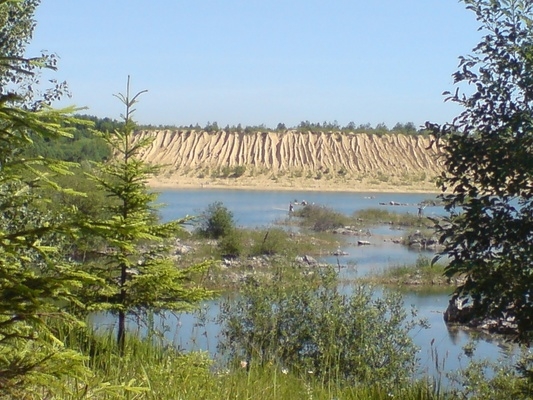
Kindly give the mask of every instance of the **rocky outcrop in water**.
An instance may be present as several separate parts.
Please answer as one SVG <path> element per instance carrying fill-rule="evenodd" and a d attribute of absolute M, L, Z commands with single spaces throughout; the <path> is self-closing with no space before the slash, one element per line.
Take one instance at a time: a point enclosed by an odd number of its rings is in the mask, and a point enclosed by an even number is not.
<path fill-rule="evenodd" d="M 507 334 L 513 334 L 517 333 L 517 325 L 511 309 L 499 317 L 491 316 L 479 317 L 474 311 L 472 305 L 467 301 L 454 296 L 449 302 L 449 304 L 444 314 L 444 321 L 448 324 L 466 326 L 470 328 L 479 329 L 490 333 Z"/>

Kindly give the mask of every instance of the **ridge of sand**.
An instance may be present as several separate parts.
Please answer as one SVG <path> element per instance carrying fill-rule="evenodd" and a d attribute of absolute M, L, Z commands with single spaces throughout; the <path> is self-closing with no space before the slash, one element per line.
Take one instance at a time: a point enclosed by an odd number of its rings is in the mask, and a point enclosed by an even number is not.
<path fill-rule="evenodd" d="M 443 170 L 438 149 L 431 145 L 432 137 L 397 134 L 376 135 L 333 132 L 301 132 L 297 131 L 244 133 L 240 132 L 210 132 L 190 130 L 145 130 L 135 133 L 134 141 L 152 139 L 151 143 L 140 155 L 141 159 L 149 163 L 161 166 L 160 174 L 149 181 L 150 186 L 164 188 L 204 187 L 273 190 L 369 191 L 424 192 L 439 192 L 434 180 Z"/>

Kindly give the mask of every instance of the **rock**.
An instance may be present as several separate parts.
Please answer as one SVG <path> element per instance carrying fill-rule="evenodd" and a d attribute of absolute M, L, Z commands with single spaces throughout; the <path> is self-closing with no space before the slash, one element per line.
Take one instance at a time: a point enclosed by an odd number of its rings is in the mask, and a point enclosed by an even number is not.
<path fill-rule="evenodd" d="M 178 255 L 183 255 L 189 253 L 192 249 L 191 247 L 183 244 L 176 244 L 175 249 L 175 254 Z"/>
<path fill-rule="evenodd" d="M 337 256 L 345 256 L 349 255 L 349 253 L 339 250 L 338 250 L 334 252 L 333 251 L 332 255 Z"/>
<path fill-rule="evenodd" d="M 306 255 L 303 258 L 303 259 L 308 265 L 312 265 L 314 266 L 318 265 L 318 264 L 317 260 L 310 256 Z"/>
<path fill-rule="evenodd" d="M 450 299 L 449 304 L 443 316 L 446 323 L 459 324 L 465 324 L 469 322 L 474 318 L 474 314 L 471 305 L 467 305 L 467 300 L 461 299 L 455 296 Z"/>
<path fill-rule="evenodd" d="M 471 328 L 483 330 L 490 333 L 505 334 L 516 334 L 518 327 L 515 321 L 515 317 L 511 313 L 506 313 L 500 317 L 490 316 L 480 317 L 475 314 L 471 304 L 467 304 L 467 300 L 459 298 L 456 296 L 451 299 L 443 317 L 446 324 L 452 324 L 463 325 Z M 512 311 L 512 307 L 510 307 L 509 311 Z"/>

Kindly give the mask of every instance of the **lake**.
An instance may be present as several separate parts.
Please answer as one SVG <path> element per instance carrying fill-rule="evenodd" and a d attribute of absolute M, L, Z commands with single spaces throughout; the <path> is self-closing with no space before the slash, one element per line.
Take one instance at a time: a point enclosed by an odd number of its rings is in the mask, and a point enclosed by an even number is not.
<path fill-rule="evenodd" d="M 216 201 L 220 201 L 233 213 L 237 226 L 250 227 L 269 226 L 277 220 L 286 218 L 289 208 L 289 203 L 297 201 L 301 203 L 303 201 L 322 205 L 333 209 L 345 214 L 350 214 L 358 210 L 378 207 L 392 211 L 416 214 L 421 201 L 429 199 L 436 199 L 435 195 L 429 194 L 383 193 L 320 192 L 272 191 L 246 190 L 195 189 L 160 190 L 159 202 L 165 206 L 160 210 L 161 217 L 165 221 L 190 215 L 197 215 L 210 204 Z M 443 207 L 427 207 L 424 211 L 425 215 L 444 215 Z M 391 202 L 398 203 L 404 205 L 390 205 Z M 379 205 L 384 202 L 388 205 Z"/>
<path fill-rule="evenodd" d="M 159 202 L 165 204 L 159 211 L 164 221 L 181 218 L 187 215 L 199 215 L 210 204 L 219 201 L 231 211 L 238 226 L 247 227 L 263 227 L 272 225 L 288 216 L 289 204 L 304 201 L 321 205 L 349 215 L 358 210 L 370 208 L 381 208 L 396 212 L 417 214 L 419 202 L 437 197 L 429 194 L 380 193 L 322 192 L 268 191 L 246 190 L 177 189 L 160 191 Z M 468 331 L 456 328 L 449 328 L 444 324 L 443 315 L 449 301 L 449 293 L 421 292 L 409 292 L 403 295 L 406 306 L 414 305 L 420 316 L 426 318 L 432 326 L 428 329 L 412 332 L 413 339 L 420 348 L 420 371 L 436 377 L 443 372 L 456 370 L 467 365 L 468 360 L 462 348 L 475 339 L 477 357 L 495 359 L 508 356 L 512 349 L 500 337 L 471 335 Z M 385 227 L 370 229 L 372 235 L 364 239 L 371 242 L 371 246 L 357 246 L 355 237 L 342 242 L 342 249 L 349 254 L 337 260 L 342 266 L 341 275 L 346 278 L 354 278 L 361 275 L 381 271 L 392 266 L 415 263 L 418 257 L 432 257 L 434 253 L 409 250 L 404 246 L 383 240 L 383 236 L 398 237 L 405 233 Z M 156 324 L 165 328 L 165 338 L 180 348 L 187 350 L 206 350 L 216 358 L 217 335 L 219 328 L 214 320 L 218 312 L 219 302 L 215 300 L 204 304 L 201 312 L 176 315 L 170 313 L 163 319 L 157 319 Z M 96 326 L 113 328 L 114 320 L 103 314 L 95 314 L 92 319 Z M 427 206 L 423 214 L 441 216 L 445 214 L 443 208 Z M 338 265 L 336 257 L 324 257 L 325 261 Z M 129 329 L 138 329 L 137 325 L 131 320 Z"/>

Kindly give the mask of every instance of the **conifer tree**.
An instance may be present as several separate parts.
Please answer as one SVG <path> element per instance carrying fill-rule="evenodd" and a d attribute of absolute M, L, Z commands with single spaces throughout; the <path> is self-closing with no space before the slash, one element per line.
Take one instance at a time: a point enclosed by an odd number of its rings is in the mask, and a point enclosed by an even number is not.
<path fill-rule="evenodd" d="M 96 292 L 90 291 L 86 292 L 87 300 L 94 309 L 110 311 L 118 316 L 117 342 L 122 352 L 125 348 L 126 326 L 126 317 L 134 315 L 140 320 L 152 313 L 163 313 L 168 310 L 180 311 L 189 309 L 198 302 L 211 296 L 211 292 L 195 285 L 190 282 L 191 275 L 208 267 L 208 263 L 203 263 L 185 268 L 178 267 L 175 262 L 169 255 L 167 244 L 183 227 L 184 220 L 173 221 L 166 223 L 158 223 L 154 213 L 154 204 L 158 196 L 148 189 L 147 180 L 158 171 L 158 167 L 146 163 L 138 158 L 138 154 L 150 144 L 149 139 L 135 140 L 135 124 L 132 118 L 134 107 L 143 91 L 130 96 L 130 78 L 128 78 L 126 95 L 121 94 L 115 95 L 125 106 L 124 122 L 123 127 L 104 137 L 113 150 L 114 156 L 110 161 L 99 164 L 98 173 L 91 176 L 107 194 L 110 201 L 104 206 L 106 214 L 112 217 L 106 221 L 90 221 L 87 225 L 90 231 L 105 240 L 107 248 L 102 259 L 92 264 L 91 272 L 107 281 L 107 285 Z"/>
<path fill-rule="evenodd" d="M 75 226 L 63 215 L 54 215 L 46 210 L 45 200 L 36 194 L 35 187 L 51 186 L 56 190 L 63 190 L 53 182 L 53 174 L 68 174 L 71 164 L 38 157 L 23 158 L 23 150 L 32 144 L 32 138 L 41 137 L 50 140 L 70 135 L 68 125 L 77 121 L 70 116 L 74 109 L 55 110 L 49 107 L 52 100 L 60 96 L 64 86 L 59 85 L 42 94 L 36 93 L 33 85 L 37 80 L 39 70 L 43 68 L 55 68 L 55 61 L 51 57 L 24 58 L 24 49 L 30 38 L 34 26 L 33 13 L 39 2 L 35 0 L 8 1 L 0 0 L 0 398 L 23 398 L 34 389 L 62 384 L 60 377 L 67 375 L 82 377 L 88 372 L 83 365 L 82 358 L 78 353 L 65 349 L 52 326 L 65 325 L 81 324 L 68 310 L 70 305 L 78 303 L 76 292 L 82 285 L 97 283 L 90 275 L 81 271 L 58 251 L 61 243 L 76 234 Z"/>

